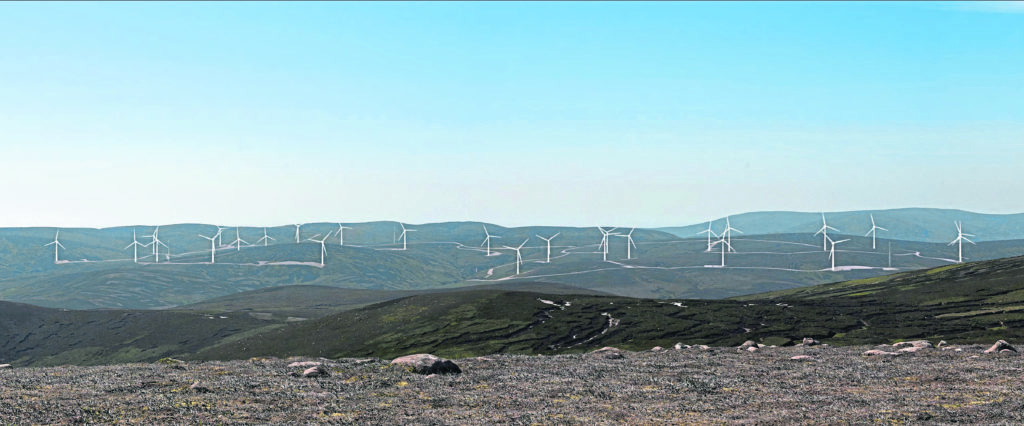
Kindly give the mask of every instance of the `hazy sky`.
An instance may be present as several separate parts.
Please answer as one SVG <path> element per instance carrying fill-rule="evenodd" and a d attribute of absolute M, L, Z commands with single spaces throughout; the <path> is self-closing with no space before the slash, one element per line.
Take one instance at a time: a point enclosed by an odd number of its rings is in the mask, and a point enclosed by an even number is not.
<path fill-rule="evenodd" d="M 763 210 L 827 211 L 908 207 L 944 207 L 994 213 L 1024 212 L 1024 9 L 1021 3 L 319 3 L 3 3 L 0 13 L 0 226 L 101 226 L 190 222 L 267 225 L 312 221 L 400 220 L 413 223 L 474 219 L 502 224 L 657 226 L 689 224 L 724 215 Z"/>

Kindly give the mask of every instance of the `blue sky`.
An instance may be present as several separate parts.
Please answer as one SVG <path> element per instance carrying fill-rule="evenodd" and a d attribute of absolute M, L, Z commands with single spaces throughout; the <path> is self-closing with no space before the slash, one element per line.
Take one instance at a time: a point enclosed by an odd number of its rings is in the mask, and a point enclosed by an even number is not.
<path fill-rule="evenodd" d="M 943 207 L 995 213 L 1024 212 L 1024 180 L 1019 177 L 1024 151 L 1024 8 L 1020 3 L 738 3 L 0 3 L 0 178 L 4 180 L 0 226 L 102 226 L 191 222 L 266 225 L 311 221 L 401 220 L 413 223 L 476 219 L 506 225 L 663 226 L 693 223 L 724 215 L 763 210 L 829 211 L 907 207 Z"/>

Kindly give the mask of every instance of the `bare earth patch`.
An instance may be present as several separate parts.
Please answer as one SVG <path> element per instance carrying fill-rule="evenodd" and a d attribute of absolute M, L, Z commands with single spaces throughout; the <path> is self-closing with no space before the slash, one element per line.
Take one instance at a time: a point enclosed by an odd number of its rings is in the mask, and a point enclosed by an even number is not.
<path fill-rule="evenodd" d="M 895 357 L 867 357 L 860 355 L 873 347 L 766 347 L 754 353 L 725 348 L 624 352 L 620 359 L 582 355 L 537 356 L 501 355 L 456 360 L 463 374 L 424 376 L 388 366 L 387 360 L 264 359 L 167 365 L 157 363 L 88 367 L 17 368 L 0 371 L 0 423 L 35 423 L 121 422 L 126 423 L 249 423 L 270 424 L 293 423 L 412 423 L 467 424 L 515 423 L 569 424 L 754 422 L 783 423 L 960 422 L 975 423 L 1024 423 L 1023 357 L 1017 353 L 984 354 L 985 346 L 965 346 L 962 351 L 929 348 Z M 288 365 L 297 361 L 317 361 L 330 374 L 312 379 L 299 375 L 309 364 Z M 793 362 L 792 356 L 810 355 L 814 362 Z"/>

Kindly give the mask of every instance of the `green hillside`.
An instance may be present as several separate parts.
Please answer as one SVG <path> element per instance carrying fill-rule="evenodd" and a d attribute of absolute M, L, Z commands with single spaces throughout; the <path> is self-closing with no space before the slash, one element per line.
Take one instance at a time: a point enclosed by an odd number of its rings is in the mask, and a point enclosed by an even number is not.
<path fill-rule="evenodd" d="M 512 293 L 489 290 L 424 294 L 377 304 L 270 331 L 202 351 L 197 356 L 204 359 L 224 359 L 233 357 L 302 355 L 332 357 L 371 356 L 389 357 L 414 352 L 429 352 L 456 357 L 501 352 L 540 354 L 578 352 L 608 345 L 640 350 L 656 345 L 688 344 L 735 345 L 747 340 L 784 345 L 808 336 L 834 344 L 886 343 L 906 339 L 948 340 L 959 343 L 980 343 L 1024 337 L 1024 256 L 899 274 L 895 276 L 811 287 L 745 297 L 741 300 L 659 300 L 577 295 L 557 297 L 533 293 Z"/>
<path fill-rule="evenodd" d="M 873 215 L 878 225 L 889 230 L 878 232 L 878 236 L 905 241 L 947 242 L 957 237 L 953 221 L 963 221 L 967 233 L 976 234 L 971 238 L 977 242 L 986 241 L 1024 239 L 1024 214 L 988 214 L 949 209 L 921 208 L 902 208 L 898 209 L 832 212 L 825 212 L 828 224 L 839 229 L 843 234 L 860 236 L 868 232 L 872 226 L 869 215 Z M 820 212 L 767 211 L 737 214 L 730 217 L 731 226 L 742 230 L 746 236 L 789 233 L 815 233 L 822 225 Z M 663 227 L 657 229 L 685 238 L 695 236 L 697 232 L 707 229 L 707 222 L 693 225 Z M 725 218 L 718 218 L 713 221 L 713 230 L 718 231 L 724 228 Z"/>

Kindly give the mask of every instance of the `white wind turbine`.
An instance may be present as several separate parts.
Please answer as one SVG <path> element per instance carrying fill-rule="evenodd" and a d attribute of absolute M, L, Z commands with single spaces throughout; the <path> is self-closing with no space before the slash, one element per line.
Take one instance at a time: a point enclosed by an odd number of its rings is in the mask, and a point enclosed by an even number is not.
<path fill-rule="evenodd" d="M 847 239 L 836 241 L 832 241 L 829 237 L 828 239 L 830 244 L 829 257 L 831 260 L 831 270 L 836 272 L 835 263 L 835 245 L 843 242 L 850 241 Z"/>
<path fill-rule="evenodd" d="M 486 243 L 487 256 L 492 256 L 491 250 L 490 247 L 490 242 L 491 238 L 502 238 L 499 236 L 490 235 L 486 227 L 486 225 L 482 225 L 485 233 L 485 239 L 481 244 L 483 247 Z"/>
<path fill-rule="evenodd" d="M 721 245 L 721 267 L 725 267 L 725 256 L 727 251 L 735 252 L 731 245 L 723 234 L 721 237 L 712 244 L 712 248 L 716 245 Z"/>
<path fill-rule="evenodd" d="M 152 251 L 154 258 L 154 263 L 159 263 L 159 246 L 162 245 L 166 248 L 170 248 L 168 246 L 158 239 L 159 226 L 157 226 L 154 231 L 149 237 L 151 238 L 151 242 L 142 247 L 148 247 L 153 246 Z"/>
<path fill-rule="evenodd" d="M 550 256 L 551 248 L 550 244 L 551 240 L 552 240 L 560 234 L 560 232 L 555 234 L 550 237 L 546 238 L 539 235 L 535 235 L 539 238 L 545 241 L 546 241 L 547 249 L 547 255 L 545 264 L 546 263 L 550 263 Z"/>
<path fill-rule="evenodd" d="M 226 227 L 222 227 L 218 225 L 217 226 L 217 233 L 215 237 L 217 240 L 216 244 L 219 248 L 222 244 L 222 231 L 230 228 Z"/>
<path fill-rule="evenodd" d="M 126 249 L 134 247 L 133 254 L 133 259 L 134 263 L 138 263 L 138 247 L 143 245 L 137 241 L 136 232 L 133 228 L 133 242 L 123 249 L 127 250 Z"/>
<path fill-rule="evenodd" d="M 826 232 L 830 229 L 834 231 L 839 232 L 839 230 L 833 227 L 827 225 L 824 213 L 821 214 L 822 217 L 823 225 L 814 235 L 823 234 L 823 251 L 828 251 L 828 245 L 827 245 L 830 240 Z"/>
<path fill-rule="evenodd" d="M 272 237 L 268 236 L 266 228 L 265 227 L 263 228 L 264 232 L 264 236 L 257 241 L 256 244 L 258 244 L 263 241 L 265 248 L 268 244 L 268 240 L 277 240 Z"/>
<path fill-rule="evenodd" d="M 55 253 L 54 262 L 55 264 L 59 263 L 59 259 L 58 255 L 61 248 L 66 249 L 59 241 L 59 231 L 57 229 L 54 241 L 44 245 L 44 247 L 54 245 Z"/>
<path fill-rule="evenodd" d="M 627 239 L 627 260 L 631 258 L 631 247 L 636 248 L 635 243 L 631 236 L 635 228 L 631 228 L 630 232 L 624 235 L 617 235 Z"/>
<path fill-rule="evenodd" d="M 294 224 L 295 228 L 296 226 L 295 233 L 295 239 L 297 244 L 300 243 L 300 227 L 305 224 Z"/>
<path fill-rule="evenodd" d="M 871 216 L 872 228 L 864 236 L 872 235 L 872 249 L 874 250 L 876 247 L 876 242 L 875 238 L 876 230 L 888 231 L 887 229 L 882 227 L 876 226 L 875 222 L 873 218 L 873 214 L 869 215 Z"/>
<path fill-rule="evenodd" d="M 315 236 L 308 240 L 316 242 L 321 245 L 321 259 L 320 263 L 322 267 L 325 263 L 325 257 L 327 252 L 326 245 L 327 240 L 334 231 L 330 231 L 322 239 L 318 240 L 315 239 Z"/>
<path fill-rule="evenodd" d="M 602 251 L 603 257 L 603 261 L 607 261 L 608 247 L 609 237 L 616 234 L 611 232 L 618 228 L 613 227 L 607 230 L 599 226 L 598 228 L 602 234 L 602 239 L 598 249 Z"/>
<path fill-rule="evenodd" d="M 529 239 L 529 236 L 524 242 L 517 247 L 513 248 L 514 247 L 504 246 L 504 248 L 516 251 L 516 275 L 520 274 L 520 265 L 523 263 L 520 251 L 521 249 L 526 243 Z"/>
<path fill-rule="evenodd" d="M 230 243 L 236 247 L 236 251 L 240 251 L 241 242 L 242 243 L 249 244 L 248 242 L 241 239 L 240 238 L 239 233 L 239 229 L 240 228 L 236 227 L 236 240 Z"/>
<path fill-rule="evenodd" d="M 706 252 L 710 252 L 712 249 L 712 243 L 711 238 L 713 235 L 716 239 L 720 236 L 711 229 L 712 221 L 708 220 L 708 229 L 704 231 L 697 233 L 697 235 L 703 234 L 707 233 L 707 248 Z"/>
<path fill-rule="evenodd" d="M 340 223 L 338 223 L 338 227 L 339 243 L 340 247 L 344 245 L 343 229 L 351 229 L 353 228 L 344 226 Z"/>
<path fill-rule="evenodd" d="M 411 229 L 406 229 L 403 223 L 399 222 L 400 225 L 402 230 L 401 234 L 397 238 L 402 239 L 403 243 L 402 249 L 403 251 L 407 249 L 407 232 L 414 232 L 417 230 Z"/>
<path fill-rule="evenodd" d="M 205 236 L 201 234 L 197 234 L 201 237 L 210 240 L 211 244 L 211 264 L 215 264 L 215 254 L 217 246 L 217 242 L 221 235 L 222 228 L 218 226 L 217 232 L 214 236 L 210 237 Z"/>
<path fill-rule="evenodd" d="M 962 255 L 962 242 L 966 241 L 969 243 L 974 244 L 974 242 L 965 237 L 970 236 L 976 236 L 972 234 L 967 234 L 962 232 L 962 222 L 954 221 L 957 231 L 958 236 L 951 242 L 948 245 L 958 244 L 958 263 L 962 263 L 963 258 Z"/>
<path fill-rule="evenodd" d="M 726 240 L 729 244 L 730 249 L 732 249 L 731 242 L 731 232 L 734 231 L 741 233 L 743 233 L 741 230 L 731 227 L 730 220 L 728 216 L 726 218 L 726 227 L 723 231 L 722 234 Z"/>

